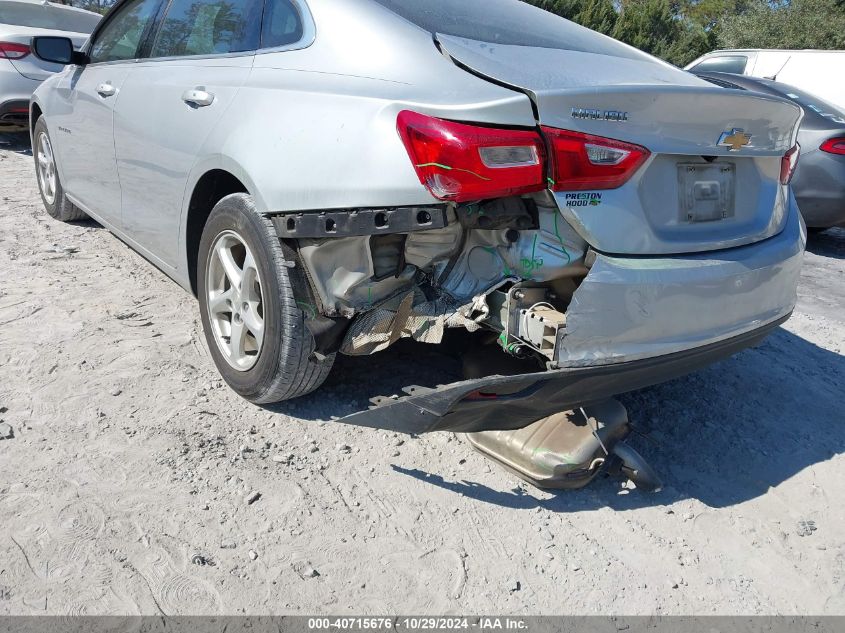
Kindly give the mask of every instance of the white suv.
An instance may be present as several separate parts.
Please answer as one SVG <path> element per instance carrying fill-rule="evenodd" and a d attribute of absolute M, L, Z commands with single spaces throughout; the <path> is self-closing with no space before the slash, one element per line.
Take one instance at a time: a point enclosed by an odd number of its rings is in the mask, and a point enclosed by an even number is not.
<path fill-rule="evenodd" d="M 40 83 L 54 73 L 62 69 L 61 65 L 45 62 L 31 54 L 30 43 L 33 36 L 40 35 L 60 34 L 70 38 L 78 49 L 82 46 L 101 18 L 99 14 L 67 6 L 36 0 L 1 0 L 0 5 L 0 131 L 26 130 L 30 97 Z"/>

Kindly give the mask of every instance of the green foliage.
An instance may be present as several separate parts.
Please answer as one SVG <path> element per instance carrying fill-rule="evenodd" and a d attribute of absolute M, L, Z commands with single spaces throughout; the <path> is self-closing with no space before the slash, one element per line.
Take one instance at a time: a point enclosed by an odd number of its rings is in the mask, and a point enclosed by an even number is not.
<path fill-rule="evenodd" d="M 764 0 L 754 0 L 743 13 L 727 16 L 720 22 L 719 45 L 724 48 L 776 48 L 799 49 L 803 48 L 836 49 L 845 49 L 845 3 L 841 0 L 796 0 L 774 4 Z"/>
<path fill-rule="evenodd" d="M 587 27 L 604 34 L 609 35 L 613 32 L 618 19 L 618 15 L 611 0 L 587 0 L 583 9 L 579 12 L 577 21 Z"/>
<path fill-rule="evenodd" d="M 619 0 L 614 4 L 613 0 L 523 0 L 592 29 L 606 34 L 677 65 L 683 66 L 706 52 L 719 48 L 798 48 L 845 49 L 845 0 Z"/>
<path fill-rule="evenodd" d="M 605 34 L 609 34 L 613 31 L 618 15 L 612 0 L 524 0 L 528 3 L 592 29 Z"/>
<path fill-rule="evenodd" d="M 715 47 L 715 35 L 701 23 L 684 18 L 682 8 L 690 5 L 682 3 L 731 2 L 736 0 L 640 0 L 621 0 L 617 7 L 612 0 L 523 0 L 529 3 L 602 33 L 606 34 L 677 65 L 684 65 Z"/>
<path fill-rule="evenodd" d="M 75 7 L 102 14 L 104 14 L 114 5 L 116 0 L 50 0 L 60 4 L 70 5 Z"/>
<path fill-rule="evenodd" d="M 663 55 L 677 37 L 678 25 L 673 15 L 668 0 L 625 0 L 622 5 L 620 14 L 612 33 L 613 37 L 644 51 L 659 56 Z"/>

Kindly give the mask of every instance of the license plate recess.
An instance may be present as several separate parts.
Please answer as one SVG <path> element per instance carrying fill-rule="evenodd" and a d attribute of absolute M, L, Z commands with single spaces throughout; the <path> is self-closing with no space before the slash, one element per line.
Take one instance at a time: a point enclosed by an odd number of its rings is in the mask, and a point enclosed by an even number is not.
<path fill-rule="evenodd" d="M 681 223 L 694 223 L 719 221 L 734 217 L 735 211 L 735 167 L 733 163 L 715 162 L 710 164 L 698 163 L 680 163 L 677 168 L 678 174 L 680 218 Z"/>

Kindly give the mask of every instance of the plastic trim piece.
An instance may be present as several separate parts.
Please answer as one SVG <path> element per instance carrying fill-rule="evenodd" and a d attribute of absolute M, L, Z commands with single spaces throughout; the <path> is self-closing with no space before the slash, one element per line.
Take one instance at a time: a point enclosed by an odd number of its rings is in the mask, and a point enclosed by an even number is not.
<path fill-rule="evenodd" d="M 416 434 L 438 431 L 465 433 L 523 428 L 551 414 L 593 404 L 617 395 L 661 383 L 698 370 L 756 344 L 789 318 L 791 314 L 754 330 L 726 340 L 676 353 L 643 360 L 589 367 L 581 367 L 512 376 L 493 376 L 450 384 L 434 389 L 415 387 L 405 390 L 412 395 L 399 399 L 389 398 L 379 399 L 379 406 L 347 417 L 343 422 L 360 426 L 390 429 L 400 432 Z"/>
<path fill-rule="evenodd" d="M 445 206 L 435 207 L 415 207 L 338 211 L 326 211 L 282 214 L 271 217 L 279 237 L 292 239 L 307 238 L 331 238 L 376 235 L 384 235 L 441 229 L 448 225 Z"/>

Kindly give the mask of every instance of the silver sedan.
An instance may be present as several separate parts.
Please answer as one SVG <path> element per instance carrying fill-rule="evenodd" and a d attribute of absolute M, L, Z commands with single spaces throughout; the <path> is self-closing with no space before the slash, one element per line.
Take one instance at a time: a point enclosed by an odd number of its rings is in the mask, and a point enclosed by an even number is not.
<path fill-rule="evenodd" d="M 337 354 L 376 355 L 404 337 L 438 345 L 451 327 L 477 332 L 466 358 L 467 381 L 431 389 L 413 388 L 365 415 L 404 420 L 408 428 L 470 431 L 523 427 L 548 414 L 675 377 L 750 346 L 791 315 L 806 236 L 789 184 L 798 159 L 799 107 L 772 96 L 722 90 L 649 55 L 516 0 L 122 0 L 105 18 L 81 53 L 61 38 L 34 38 L 37 56 L 67 67 L 36 90 L 30 108 L 37 175 L 47 212 L 62 221 L 93 217 L 198 297 L 209 350 L 226 382 L 251 403 L 269 403 L 301 396 L 321 387 Z"/>

